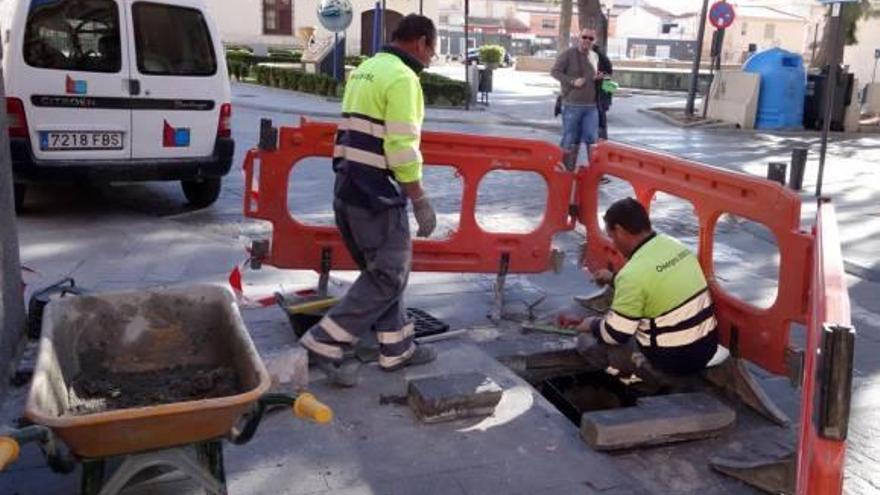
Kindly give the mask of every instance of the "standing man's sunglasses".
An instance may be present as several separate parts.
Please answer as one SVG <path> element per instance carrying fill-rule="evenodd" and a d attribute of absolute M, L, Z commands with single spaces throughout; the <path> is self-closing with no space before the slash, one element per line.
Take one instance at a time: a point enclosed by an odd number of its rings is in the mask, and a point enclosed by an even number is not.
<path fill-rule="evenodd" d="M 591 36 L 582 36 L 580 37 L 584 40 L 594 41 L 595 39 L 595 37 Z"/>

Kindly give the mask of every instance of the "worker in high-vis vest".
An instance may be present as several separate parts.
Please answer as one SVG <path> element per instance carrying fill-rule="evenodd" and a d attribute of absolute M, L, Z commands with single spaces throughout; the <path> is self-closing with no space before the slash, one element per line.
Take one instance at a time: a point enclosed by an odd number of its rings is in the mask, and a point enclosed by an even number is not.
<path fill-rule="evenodd" d="M 705 277 L 698 260 L 688 248 L 672 237 L 654 232 L 647 211 L 638 201 L 628 198 L 614 203 L 604 215 L 605 230 L 617 249 L 627 258 L 627 263 L 614 275 L 602 269 L 594 277 L 598 284 L 612 284 L 614 291 L 610 309 L 603 317 L 587 318 L 577 328 L 588 335 L 581 336 L 578 348 L 582 353 L 600 351 L 615 352 L 607 346 L 620 346 L 618 353 L 628 348 L 639 353 L 653 369 L 669 375 L 688 375 L 704 370 L 716 354 L 726 351 L 718 345 L 717 324 L 713 303 Z M 633 351 L 622 360 L 609 360 L 610 366 L 620 372 L 638 374 L 639 359 L 633 359 Z M 631 347 L 633 336 L 638 348 Z M 627 363 L 636 365 L 627 369 Z M 596 343 L 591 346 L 582 342 Z"/>
<path fill-rule="evenodd" d="M 302 336 L 299 343 L 310 352 L 310 359 L 320 367 L 334 384 L 348 387 L 356 385 L 359 361 L 353 357 L 352 347 L 368 332 L 374 332 L 379 345 L 379 367 L 386 371 L 429 362 L 436 358 L 434 350 L 414 344 L 414 323 L 408 320 L 402 298 L 408 281 L 412 257 L 412 247 L 406 203 L 411 203 L 418 226 L 417 237 L 429 237 L 436 226 L 436 215 L 421 184 L 423 159 L 420 150 L 420 138 L 424 112 L 423 96 L 419 75 L 435 55 L 436 29 L 430 18 L 410 14 L 402 19 L 392 34 L 392 42 L 353 71 L 348 79 L 342 104 L 342 119 L 337 130 L 333 161 L 336 176 L 334 192 L 335 219 L 346 247 L 362 272 L 346 294 L 321 321 Z"/>

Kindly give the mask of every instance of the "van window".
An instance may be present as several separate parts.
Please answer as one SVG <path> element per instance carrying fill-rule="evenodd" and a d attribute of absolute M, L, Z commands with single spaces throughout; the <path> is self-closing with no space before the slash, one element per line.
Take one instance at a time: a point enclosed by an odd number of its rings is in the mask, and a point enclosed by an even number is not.
<path fill-rule="evenodd" d="M 149 75 L 184 76 L 210 76 L 216 73 L 217 65 L 212 41 L 203 14 L 195 9 L 159 4 L 140 2 L 133 6 L 133 15 L 138 69 L 142 74 Z"/>
<path fill-rule="evenodd" d="M 118 9 L 114 0 L 32 0 L 27 17 L 23 49 L 26 63 L 32 67 L 73 71 L 103 72 L 114 73 L 121 70 L 121 58 Z"/>

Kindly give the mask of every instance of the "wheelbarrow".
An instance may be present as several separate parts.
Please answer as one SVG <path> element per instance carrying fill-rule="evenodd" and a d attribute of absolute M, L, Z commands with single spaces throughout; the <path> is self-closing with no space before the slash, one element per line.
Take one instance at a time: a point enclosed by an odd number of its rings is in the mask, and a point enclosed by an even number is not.
<path fill-rule="evenodd" d="M 211 494 L 226 494 L 223 464 L 223 439 L 239 446 L 251 440 L 265 414 L 280 407 L 291 408 L 297 417 L 323 423 L 332 420 L 332 411 L 307 392 L 298 396 L 268 393 L 270 378 L 246 329 L 231 291 L 219 286 L 199 285 L 180 288 L 71 297 L 51 302 L 46 308 L 38 357 L 24 415 L 33 424 L 0 436 L 0 470 L 17 457 L 20 443 L 39 442 L 51 469 L 69 474 L 79 462 L 83 465 L 80 492 L 84 495 L 115 495 L 131 482 L 141 482 L 172 470 L 181 470 Z M 109 459 L 123 459 L 113 473 L 104 473 Z M 161 382 L 142 390 L 144 377 Z M 189 396 L 177 397 L 171 393 L 180 388 Z M 205 374 L 205 370 L 222 370 L 226 373 Z"/>

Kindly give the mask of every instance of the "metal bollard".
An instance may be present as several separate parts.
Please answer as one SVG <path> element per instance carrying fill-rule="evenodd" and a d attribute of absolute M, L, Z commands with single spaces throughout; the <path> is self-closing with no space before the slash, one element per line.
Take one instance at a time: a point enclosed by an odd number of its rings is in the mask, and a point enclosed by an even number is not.
<path fill-rule="evenodd" d="M 786 181 L 786 174 L 787 164 L 783 162 L 771 162 L 768 164 L 767 179 L 769 180 L 777 182 L 785 187 Z"/>
<path fill-rule="evenodd" d="M 796 191 L 802 190 L 804 174 L 808 152 L 808 148 L 796 148 L 792 150 L 790 175 L 789 176 L 789 184 L 790 188 Z"/>

